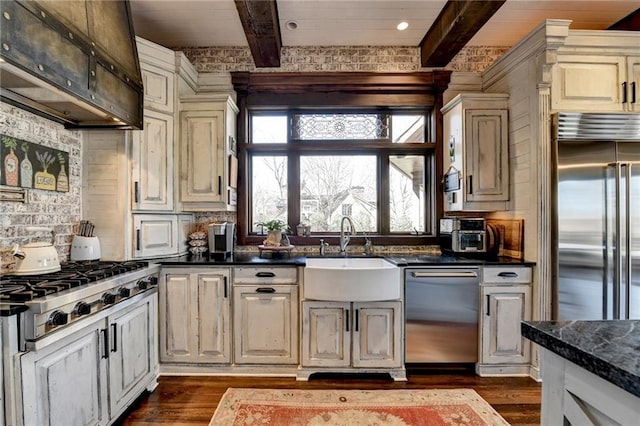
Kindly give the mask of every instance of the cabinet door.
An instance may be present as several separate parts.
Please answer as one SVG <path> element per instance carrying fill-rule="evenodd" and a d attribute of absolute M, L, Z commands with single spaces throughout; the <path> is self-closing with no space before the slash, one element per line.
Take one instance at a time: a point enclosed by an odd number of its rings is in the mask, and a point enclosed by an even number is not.
<path fill-rule="evenodd" d="M 168 211 L 173 210 L 173 155 L 174 125 L 172 116 L 151 111 L 145 111 L 144 118 L 144 131 L 133 131 L 132 156 L 133 196 L 133 210 Z"/>
<path fill-rule="evenodd" d="M 212 274 L 198 274 L 191 280 L 196 283 L 192 295 L 197 302 L 194 306 L 197 310 L 192 318 L 192 329 L 197 331 L 196 363 L 227 363 L 231 362 L 230 334 L 231 330 L 229 321 L 230 309 L 228 294 L 229 290 L 227 276 Z"/>
<path fill-rule="evenodd" d="M 353 367 L 401 367 L 402 361 L 402 307 L 401 302 L 371 302 L 367 303 L 353 303 L 354 322 L 353 333 Z"/>
<path fill-rule="evenodd" d="M 181 168 L 181 186 L 180 197 L 182 202 L 219 202 L 224 200 L 223 193 L 227 193 L 224 183 L 224 132 L 225 128 L 224 113 L 221 109 L 212 111 L 184 111 L 181 115 Z"/>
<path fill-rule="evenodd" d="M 252 363 L 275 364 L 298 364 L 298 291 L 297 286 L 287 285 L 259 286 L 251 285 L 247 286 L 233 285 L 234 313 L 234 363 L 239 364 Z"/>
<path fill-rule="evenodd" d="M 169 255 L 176 254 L 178 249 L 177 239 L 178 233 L 177 217 L 174 215 L 133 214 L 134 236 L 134 257 L 138 258 L 164 256 Z"/>
<path fill-rule="evenodd" d="M 482 321 L 482 344 L 481 363 L 487 364 L 522 363 L 528 363 L 530 346 L 526 340 L 521 336 L 520 325 L 521 321 L 530 319 L 530 286 L 482 286 L 483 301 L 481 323 Z"/>
<path fill-rule="evenodd" d="M 302 367 L 320 366 L 335 367 L 349 367 L 351 362 L 350 350 L 351 346 L 351 315 L 349 302 L 305 302 L 303 304 L 302 341 Z"/>
<path fill-rule="evenodd" d="M 228 277 L 222 274 L 181 272 L 173 270 L 161 276 L 160 285 L 160 328 L 160 361 L 165 362 L 204 363 L 227 363 L 231 360 L 228 285 Z"/>
<path fill-rule="evenodd" d="M 117 417 L 144 389 L 156 373 L 155 368 L 157 347 L 155 338 L 156 332 L 154 324 L 157 310 L 156 301 L 156 293 L 148 293 L 150 294 L 137 304 L 109 317 L 110 344 L 109 363 L 109 390 L 110 412 L 112 417 Z"/>
<path fill-rule="evenodd" d="M 184 273 L 174 270 L 160 276 L 159 287 L 160 313 L 159 319 L 160 325 L 160 362 L 189 362 L 195 358 L 194 352 L 197 342 L 196 330 L 192 328 L 192 318 L 194 309 L 191 305 L 191 290 L 190 275 L 186 270 Z"/>
<path fill-rule="evenodd" d="M 141 71 L 143 82 L 145 115 L 151 109 L 170 114 L 174 113 L 174 73 L 149 64 L 141 62 Z"/>
<path fill-rule="evenodd" d="M 500 109 L 495 110 L 485 109 L 465 110 L 465 168 L 466 190 L 464 196 L 466 201 L 509 201 L 508 135 L 507 111 Z"/>
<path fill-rule="evenodd" d="M 21 357 L 22 393 L 25 425 L 102 425 L 108 423 L 107 388 L 107 361 L 103 358 L 107 349 L 102 342 L 106 332 L 105 321 L 101 320 L 95 325 L 86 328 L 41 350 L 26 353 Z"/>
<path fill-rule="evenodd" d="M 622 102 L 622 83 L 626 81 L 626 61 L 624 56 L 615 56 L 561 55 L 552 71 L 552 80 L 551 105 L 553 110 L 567 110 L 587 112 L 601 111 L 614 112 L 624 111 L 625 106 Z"/>

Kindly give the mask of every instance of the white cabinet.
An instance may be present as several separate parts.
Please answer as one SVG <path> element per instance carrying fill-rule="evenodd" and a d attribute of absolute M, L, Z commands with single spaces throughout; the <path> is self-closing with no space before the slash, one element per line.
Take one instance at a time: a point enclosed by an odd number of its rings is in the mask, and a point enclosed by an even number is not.
<path fill-rule="evenodd" d="M 158 371 L 156 335 L 157 307 L 157 293 L 153 291 L 141 294 L 122 307 L 115 306 L 109 315 L 98 315 L 95 320 L 60 339 L 53 338 L 52 343 L 38 342 L 43 346 L 27 352 L 20 358 L 22 387 L 23 415 L 25 425 L 99 425 L 108 424 L 117 418 L 144 389 L 155 387 Z"/>
<path fill-rule="evenodd" d="M 204 211 L 221 210 L 236 211 L 235 192 L 236 183 L 230 181 L 229 170 L 230 156 L 235 156 L 230 147 L 230 139 L 235 140 L 236 117 L 238 110 L 233 101 L 228 95 L 196 95 L 182 97 L 180 101 L 180 200 L 185 211 Z"/>
<path fill-rule="evenodd" d="M 234 320 L 233 324 L 234 336 L 234 364 L 298 364 L 298 290 L 297 269 L 293 267 L 236 267 L 234 271 L 233 296 Z"/>
<path fill-rule="evenodd" d="M 111 342 L 109 357 L 109 391 L 110 413 L 122 413 L 128 406 L 141 392 L 140 383 L 157 368 L 158 363 L 157 344 L 157 303 L 155 299 L 147 303 L 134 305 L 130 308 L 109 317 L 109 330 Z"/>
<path fill-rule="evenodd" d="M 553 110 L 589 112 L 629 112 L 640 111 L 640 57 L 634 56 L 612 55 L 593 52 L 595 54 L 564 54 L 558 55 L 558 60 L 552 71 L 552 79 L 551 106 Z"/>
<path fill-rule="evenodd" d="M 173 162 L 173 148 L 174 132 L 173 115 L 161 114 L 148 109 L 144 111 L 144 131 L 133 131 L 132 156 L 132 184 L 133 188 L 132 205 L 132 210 L 161 211 L 172 211 L 174 207 L 173 196 L 174 167 Z"/>
<path fill-rule="evenodd" d="M 299 380 L 307 380 L 311 373 L 326 371 L 343 372 L 359 370 L 389 372 L 394 379 L 403 380 L 404 375 L 402 361 L 402 301 L 380 302 L 336 302 L 302 301 L 302 354 L 301 367 L 297 376 Z"/>
<path fill-rule="evenodd" d="M 443 116 L 443 169 L 448 175 L 448 181 L 453 186 L 445 193 L 444 202 L 445 211 L 473 210 L 477 211 L 504 210 L 508 209 L 509 193 L 508 108 L 508 96 L 500 94 L 472 93 L 463 93 L 458 95 L 442 108 Z"/>
<path fill-rule="evenodd" d="M 229 284 L 230 270 L 223 268 L 164 268 L 161 273 L 159 282 L 160 300 L 160 361 L 166 363 L 179 363 L 200 364 L 205 363 L 218 364 L 231 362 L 231 340 Z"/>
<path fill-rule="evenodd" d="M 477 373 L 482 376 L 495 375 L 529 375 L 530 347 L 529 341 L 522 337 L 520 327 L 521 320 L 531 320 L 531 267 L 483 267 L 483 281 L 481 289 L 480 330 L 480 358 L 476 368 Z"/>
<path fill-rule="evenodd" d="M 178 221 L 176 215 L 135 214 L 132 215 L 134 234 L 135 235 L 133 252 L 135 258 L 140 258 L 155 257 L 164 255 L 177 253 L 178 249 Z"/>
<path fill-rule="evenodd" d="M 176 165 L 174 161 L 176 154 L 176 128 L 175 124 L 176 102 L 179 83 L 186 85 L 184 73 L 189 74 L 190 64 L 174 51 L 137 37 L 137 43 L 144 87 L 144 128 L 140 131 L 125 131 L 119 132 L 94 130 L 86 132 L 83 142 L 83 217 L 96 225 L 96 235 L 100 237 L 102 258 L 113 260 L 179 255 L 187 252 L 186 237 L 190 231 L 185 215 L 177 215 L 182 209 L 175 196 Z"/>
<path fill-rule="evenodd" d="M 154 48 L 148 41 L 143 47 L 144 40 L 137 38 L 141 63 L 141 72 L 144 90 L 143 94 L 145 111 L 152 110 L 169 114 L 173 114 L 175 109 L 174 96 L 174 85 L 175 73 L 171 70 L 149 63 L 152 60 L 157 63 L 160 59 L 156 57 L 157 53 L 157 47 Z M 174 57 L 170 52 L 166 60 L 175 61 Z M 168 61 L 167 66 L 170 68 L 172 64 Z M 150 59 L 149 56 L 155 56 Z"/>

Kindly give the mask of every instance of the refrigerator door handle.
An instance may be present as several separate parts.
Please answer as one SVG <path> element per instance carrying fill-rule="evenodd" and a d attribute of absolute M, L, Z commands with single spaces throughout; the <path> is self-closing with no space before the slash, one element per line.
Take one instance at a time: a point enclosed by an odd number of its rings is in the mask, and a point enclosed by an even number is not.
<path fill-rule="evenodd" d="M 622 266 L 622 259 L 623 257 L 621 252 L 622 248 L 621 242 L 622 232 L 622 223 L 621 214 L 623 210 L 621 205 L 622 201 L 621 197 L 622 191 L 622 164 L 616 162 L 615 169 L 615 192 L 617 200 L 615 204 L 615 238 L 614 261 L 613 313 L 613 319 L 620 319 L 621 307 L 621 298 Z"/>
<path fill-rule="evenodd" d="M 623 224 L 624 228 L 620 235 L 620 242 L 624 250 L 621 256 L 621 267 L 624 273 L 620 283 L 621 287 L 621 291 L 624 295 L 624 301 L 621 319 L 629 319 L 630 315 L 630 307 L 631 295 L 630 293 L 632 280 L 631 279 L 631 202 L 631 164 L 624 164 L 620 166 L 624 171 L 623 180 L 624 178 L 624 217 Z"/>

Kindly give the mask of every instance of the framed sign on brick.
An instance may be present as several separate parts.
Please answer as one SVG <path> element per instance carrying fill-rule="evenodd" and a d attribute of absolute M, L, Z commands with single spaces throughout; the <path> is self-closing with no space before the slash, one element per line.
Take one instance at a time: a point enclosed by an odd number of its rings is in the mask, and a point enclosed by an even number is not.
<path fill-rule="evenodd" d="M 69 192 L 69 153 L 63 151 L 22 140 L 6 135 L 0 135 L 0 185 L 65 192 Z"/>

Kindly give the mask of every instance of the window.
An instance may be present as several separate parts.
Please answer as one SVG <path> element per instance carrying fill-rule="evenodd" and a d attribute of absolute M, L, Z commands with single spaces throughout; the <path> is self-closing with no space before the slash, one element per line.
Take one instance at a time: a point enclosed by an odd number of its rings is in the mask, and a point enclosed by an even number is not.
<path fill-rule="evenodd" d="M 300 224 L 310 225 L 312 235 L 327 235 L 339 233 L 342 216 L 351 216 L 357 231 L 375 235 L 420 235 L 431 231 L 432 215 L 429 211 L 430 188 L 427 184 L 432 178 L 428 166 L 434 163 L 434 143 L 428 143 L 427 110 L 371 112 L 355 110 L 326 112 L 314 110 L 276 111 L 259 110 L 249 113 L 249 135 L 246 150 L 250 170 L 248 214 L 252 234 L 263 232 L 256 223 L 276 219 L 284 220 L 293 228 Z"/>
<path fill-rule="evenodd" d="M 238 191 L 238 244 L 258 244 L 264 239 L 255 223 L 276 218 L 287 222 L 294 231 L 301 222 L 313 228 L 311 236 L 292 236 L 292 243 L 298 245 L 315 245 L 321 237 L 333 245 L 338 243 L 339 218 L 348 214 L 356 223 L 358 234 L 376 235 L 375 244 L 436 244 L 436 220 L 442 212 L 443 194 L 439 177 L 442 173 L 442 117 L 443 93 L 448 87 L 452 71 L 434 70 L 428 71 L 395 73 L 373 72 L 321 72 L 299 73 L 231 72 L 231 78 L 239 106 L 238 125 L 239 186 Z"/>

